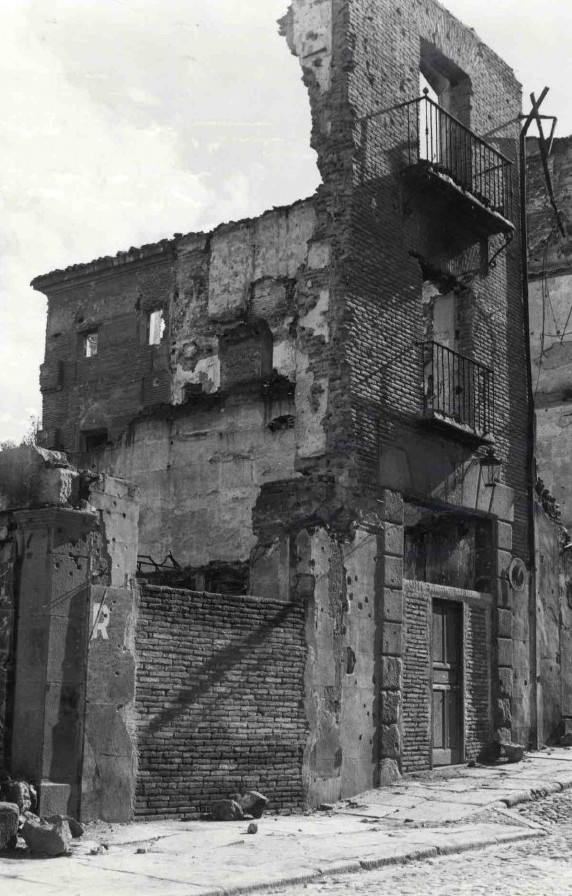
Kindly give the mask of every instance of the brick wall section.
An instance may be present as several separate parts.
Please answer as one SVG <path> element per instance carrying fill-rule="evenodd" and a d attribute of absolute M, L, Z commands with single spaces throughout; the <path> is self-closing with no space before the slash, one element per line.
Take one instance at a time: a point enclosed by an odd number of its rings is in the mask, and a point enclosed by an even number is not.
<path fill-rule="evenodd" d="M 487 607 L 467 606 L 465 612 L 465 760 L 475 759 L 483 746 L 492 740 L 490 716 L 490 613 Z"/>
<path fill-rule="evenodd" d="M 350 3 L 350 32 L 353 39 L 351 64 L 346 65 L 348 100 L 358 120 L 355 128 L 354 189 L 345 233 L 346 315 L 346 360 L 350 368 L 355 445 L 366 478 L 372 475 L 378 464 L 378 438 L 384 446 L 408 446 L 414 441 L 424 440 L 426 455 L 441 451 L 436 434 L 419 432 L 422 398 L 418 341 L 423 339 L 422 271 L 413 251 L 428 259 L 426 236 L 447 225 L 429 199 L 417 209 L 399 178 L 399 153 L 406 133 L 398 112 L 370 119 L 366 127 L 359 119 L 371 112 L 419 97 L 420 40 L 424 39 L 467 72 L 472 84 L 470 127 L 478 134 L 485 134 L 519 115 L 521 90 L 510 69 L 468 29 L 436 3 L 411 0 L 398 4 L 385 0 Z M 496 404 L 495 423 L 496 451 L 502 459 L 504 482 L 516 490 L 514 550 L 527 557 L 526 479 L 527 407 L 521 285 L 517 232 L 509 249 L 500 254 L 496 266 L 474 274 L 468 287 L 460 291 L 459 306 L 467 320 L 463 332 L 463 352 L 471 358 L 494 368 Z M 477 234 L 461 253 L 453 240 L 445 240 L 444 268 L 467 270 L 478 267 L 479 239 Z M 516 192 L 517 124 L 500 130 L 501 141 L 495 145 L 513 160 Z M 459 444 L 458 463 L 469 460 L 474 451 Z M 500 244 L 499 236 L 489 239 L 490 256 Z M 518 229 L 518 209 L 515 204 L 513 218 Z"/>
<path fill-rule="evenodd" d="M 43 427 L 50 433 L 58 432 L 57 444 L 72 452 L 80 449 L 79 430 L 107 429 L 110 439 L 116 438 L 136 413 L 145 407 L 170 400 L 169 349 L 167 338 L 158 346 L 147 345 L 147 314 L 162 307 L 169 328 L 168 314 L 171 295 L 174 291 L 173 246 L 168 240 L 151 248 L 123 253 L 111 267 L 109 259 L 87 265 L 84 276 L 79 271 L 53 276 L 57 282 L 49 287 L 49 310 L 46 337 L 45 362 L 42 367 L 40 381 L 43 397 Z M 98 352 L 94 358 L 85 358 L 83 342 L 85 333 L 98 331 Z"/>
<path fill-rule="evenodd" d="M 142 588 L 137 634 L 137 713 L 139 764 L 136 810 L 138 816 L 193 815 L 207 810 L 212 801 L 251 787 L 268 795 L 271 809 L 284 810 L 300 809 L 303 803 L 302 754 L 308 731 L 302 702 L 306 656 L 304 607 L 271 599 L 202 593 L 147 586 Z"/>
<path fill-rule="evenodd" d="M 405 599 L 405 643 L 403 705 L 403 717 L 402 721 L 403 739 L 402 770 L 406 773 L 430 768 L 431 763 L 431 696 L 430 685 L 429 602 L 426 594 L 417 592 L 408 592 Z"/>

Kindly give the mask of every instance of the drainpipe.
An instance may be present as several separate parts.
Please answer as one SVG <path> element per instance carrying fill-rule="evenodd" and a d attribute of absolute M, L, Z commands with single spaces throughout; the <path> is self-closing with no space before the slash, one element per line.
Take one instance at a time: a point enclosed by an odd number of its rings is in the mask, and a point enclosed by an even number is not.
<path fill-rule="evenodd" d="M 529 614 L 530 634 L 530 675 L 532 691 L 531 710 L 531 746 L 536 750 L 541 746 L 538 726 L 539 714 L 539 672 L 537 639 L 538 627 L 537 620 L 538 604 L 536 555 L 537 547 L 534 504 L 534 494 L 536 477 L 535 456 L 535 414 L 531 364 L 528 269 L 527 187 L 526 167 L 527 163 L 526 141 L 528 130 L 534 118 L 532 112 L 523 123 L 520 134 L 520 209 L 521 255 L 523 306 L 523 319 L 528 400 L 527 440 L 528 520 L 528 547 L 530 567 Z M 544 92 L 539 101 L 539 106 L 545 94 Z"/>

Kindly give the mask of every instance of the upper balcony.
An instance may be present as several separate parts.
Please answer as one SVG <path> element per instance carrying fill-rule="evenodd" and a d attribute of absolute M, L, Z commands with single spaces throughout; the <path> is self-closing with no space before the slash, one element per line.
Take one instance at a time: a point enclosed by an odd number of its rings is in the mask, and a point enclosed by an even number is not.
<path fill-rule="evenodd" d="M 494 408 L 494 374 L 492 369 L 470 359 L 437 342 L 426 342 L 422 344 L 423 362 L 424 419 L 457 432 L 470 439 L 488 443 L 493 442 Z"/>
<path fill-rule="evenodd" d="M 415 188 L 430 187 L 442 202 L 459 210 L 461 204 L 480 235 L 487 236 L 499 233 L 509 234 L 514 230 L 512 194 L 512 164 L 510 160 L 483 140 L 426 95 L 394 108 L 400 110 L 405 119 L 407 139 L 403 160 L 405 164 L 403 175 Z"/>

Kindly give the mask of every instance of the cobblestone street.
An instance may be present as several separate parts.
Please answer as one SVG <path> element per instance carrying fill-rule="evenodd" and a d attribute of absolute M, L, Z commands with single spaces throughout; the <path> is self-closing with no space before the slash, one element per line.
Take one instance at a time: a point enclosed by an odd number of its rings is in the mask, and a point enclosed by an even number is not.
<path fill-rule="evenodd" d="M 355 874 L 341 875 L 315 883 L 284 889 L 266 890 L 264 896 L 290 896 L 302 893 L 306 896 L 357 894 L 372 896 L 389 893 L 393 896 L 458 896 L 462 894 L 501 894 L 509 896 L 547 896 L 554 893 L 572 894 L 572 792 L 568 791 L 539 801 L 522 805 L 511 813 L 527 821 L 542 825 L 548 833 L 545 837 L 534 840 L 432 859 Z"/>

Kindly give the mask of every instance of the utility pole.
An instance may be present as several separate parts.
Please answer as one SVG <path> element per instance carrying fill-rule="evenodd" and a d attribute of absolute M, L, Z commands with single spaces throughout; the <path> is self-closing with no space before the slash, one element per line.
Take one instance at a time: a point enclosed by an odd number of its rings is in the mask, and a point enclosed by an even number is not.
<path fill-rule="evenodd" d="M 545 87 L 537 100 L 534 93 L 530 94 L 531 108 L 530 113 L 521 115 L 519 174 L 520 178 L 520 212 L 522 285 L 523 293 L 523 316 L 527 373 L 528 413 L 527 476 L 528 481 L 529 523 L 528 527 L 530 566 L 529 617 L 530 631 L 530 675 L 533 688 L 532 713 L 532 745 L 536 750 L 541 747 L 541 726 L 542 712 L 539 687 L 540 677 L 538 639 L 538 602 L 537 555 L 538 551 L 534 499 L 536 476 L 535 447 L 536 441 L 536 423 L 532 377 L 530 343 L 530 326 L 528 272 L 527 174 L 527 137 L 530 126 L 535 122 L 538 129 L 540 151 L 548 195 L 555 214 L 560 232 L 565 235 L 563 224 L 555 200 L 548 161 L 552 146 L 557 121 L 556 117 L 541 114 L 540 109 L 550 89 Z M 548 139 L 544 136 L 543 121 L 551 121 L 551 128 Z"/>

